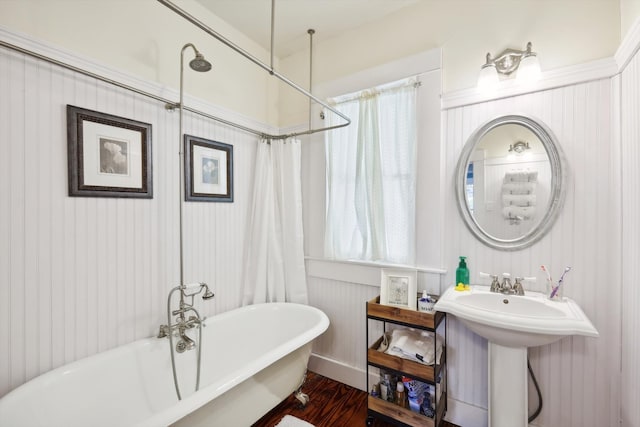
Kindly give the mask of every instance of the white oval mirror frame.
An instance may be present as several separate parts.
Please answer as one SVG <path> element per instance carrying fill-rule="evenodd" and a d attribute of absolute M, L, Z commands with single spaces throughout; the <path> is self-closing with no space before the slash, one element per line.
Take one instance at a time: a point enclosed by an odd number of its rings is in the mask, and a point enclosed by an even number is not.
<path fill-rule="evenodd" d="M 563 164 L 563 154 L 551 130 L 540 121 L 523 115 L 514 114 L 497 117 L 480 126 L 469 138 L 463 149 L 459 159 L 456 171 L 455 188 L 459 210 L 468 228 L 481 242 L 493 248 L 504 250 L 519 250 L 530 246 L 541 238 L 548 232 L 559 213 L 564 202 L 566 182 L 566 164 Z M 510 238 L 505 238 L 491 234 L 475 218 L 468 203 L 467 192 L 467 174 L 469 170 L 469 164 L 475 151 L 487 134 L 499 127 L 507 125 L 523 126 L 537 137 L 544 148 L 548 158 L 551 175 L 550 179 L 548 200 L 540 218 L 527 230 L 520 235 Z M 515 144 L 516 140 L 509 143 Z"/>

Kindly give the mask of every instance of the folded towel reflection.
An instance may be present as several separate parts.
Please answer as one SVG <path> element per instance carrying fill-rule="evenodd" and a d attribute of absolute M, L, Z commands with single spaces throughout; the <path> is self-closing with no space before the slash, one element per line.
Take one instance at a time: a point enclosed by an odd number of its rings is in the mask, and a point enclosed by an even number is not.
<path fill-rule="evenodd" d="M 535 207 L 526 207 L 512 206 L 508 206 L 503 208 L 502 213 L 505 219 L 530 220 L 534 218 L 535 214 Z"/>
<path fill-rule="evenodd" d="M 537 181 L 538 173 L 537 171 L 515 171 L 513 172 L 509 172 L 505 173 L 503 180 L 504 183 L 519 182 L 531 182 L 535 183 Z"/>
<path fill-rule="evenodd" d="M 511 182 L 502 184 L 502 194 L 519 195 L 523 195 L 534 194 L 536 189 L 536 183 L 532 182 Z"/>
<path fill-rule="evenodd" d="M 503 206 L 511 206 L 528 207 L 536 205 L 536 195 L 534 194 L 519 195 L 503 194 L 502 197 L 503 202 Z"/>
<path fill-rule="evenodd" d="M 431 365 L 440 360 L 442 349 L 443 339 L 439 336 L 435 336 L 436 344 L 434 347 L 434 333 L 432 332 L 410 329 L 394 329 L 391 333 L 391 338 L 387 349 L 385 353 L 408 359 L 425 364 Z"/>

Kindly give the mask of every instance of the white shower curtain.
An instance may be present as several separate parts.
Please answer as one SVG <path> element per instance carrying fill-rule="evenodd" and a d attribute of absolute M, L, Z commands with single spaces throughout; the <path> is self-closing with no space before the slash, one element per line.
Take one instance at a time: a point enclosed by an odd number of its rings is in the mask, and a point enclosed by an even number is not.
<path fill-rule="evenodd" d="M 253 202 L 250 217 L 248 243 L 245 258 L 245 268 L 243 282 L 244 292 L 243 305 L 265 302 L 283 302 L 308 303 L 303 243 L 302 205 L 300 167 L 301 158 L 300 141 L 290 139 L 285 141 L 281 140 L 260 141 L 257 148 Z"/>

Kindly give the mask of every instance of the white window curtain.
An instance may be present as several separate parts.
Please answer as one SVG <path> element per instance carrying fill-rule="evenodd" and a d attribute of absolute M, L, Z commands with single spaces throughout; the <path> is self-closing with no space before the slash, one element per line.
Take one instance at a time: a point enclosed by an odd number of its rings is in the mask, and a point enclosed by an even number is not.
<path fill-rule="evenodd" d="M 265 302 L 291 302 L 307 304 L 308 300 L 304 259 L 300 163 L 301 159 L 300 141 L 290 139 L 285 141 L 281 140 L 263 141 L 259 143 L 256 156 L 255 179 L 247 245 L 243 283 L 244 292 L 243 305 Z"/>
<path fill-rule="evenodd" d="M 335 107 L 352 119 L 351 126 L 327 132 L 325 143 L 326 167 L 326 202 L 325 255 L 329 258 L 380 261 L 413 265 L 415 261 L 415 237 L 416 103 L 417 81 L 411 79 L 334 100 Z M 329 114 L 329 121 L 338 120 Z"/>

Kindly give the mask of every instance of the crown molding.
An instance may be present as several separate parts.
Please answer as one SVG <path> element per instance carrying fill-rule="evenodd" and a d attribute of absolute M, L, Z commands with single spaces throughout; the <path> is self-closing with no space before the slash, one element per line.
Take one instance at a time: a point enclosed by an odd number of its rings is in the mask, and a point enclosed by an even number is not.
<path fill-rule="evenodd" d="M 618 67 L 614 58 L 606 58 L 586 63 L 543 72 L 540 80 L 532 84 L 524 86 L 517 83 L 514 79 L 504 80 L 500 82 L 497 88 L 488 93 L 484 93 L 476 87 L 447 93 L 442 96 L 442 110 L 521 95 L 591 81 L 608 78 L 618 73 Z"/>
<path fill-rule="evenodd" d="M 635 20 L 633 24 L 622 41 L 614 56 L 616 62 L 618 67 L 618 72 L 622 72 L 640 48 L 640 17 Z"/>
<path fill-rule="evenodd" d="M 25 34 L 21 34 L 0 25 L 0 40 L 8 44 L 39 55 L 97 75 L 116 82 L 167 100 L 176 99 L 175 103 L 179 103 L 179 89 L 143 79 L 136 76 L 98 62 L 92 59 L 64 49 L 42 40 L 37 39 Z M 239 113 L 221 107 L 203 99 L 185 94 L 185 105 L 213 116 L 270 134 L 278 134 L 279 128 L 263 123 Z M 11 47 L 1 46 L 0 47 L 12 51 Z"/>

